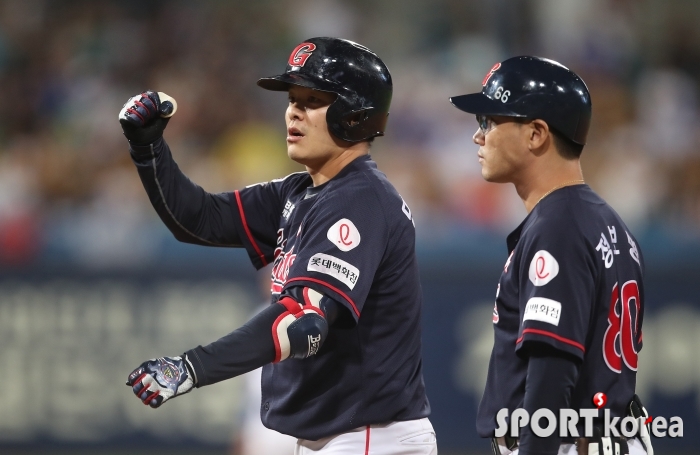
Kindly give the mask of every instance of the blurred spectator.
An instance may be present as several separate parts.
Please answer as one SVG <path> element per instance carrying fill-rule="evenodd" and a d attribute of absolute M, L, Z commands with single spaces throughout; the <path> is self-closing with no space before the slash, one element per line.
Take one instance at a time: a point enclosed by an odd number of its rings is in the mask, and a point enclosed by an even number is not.
<path fill-rule="evenodd" d="M 59 3 L 42 0 L 0 0 L 0 181 L 0 264 L 41 260 L 46 251 L 66 251 L 87 264 L 110 266 L 128 263 L 119 237 L 139 246 L 140 261 L 157 254 L 156 237 L 164 234 L 148 210 L 115 118 L 122 103 L 134 92 L 154 87 L 178 98 L 180 109 L 165 133 L 181 165 L 210 191 L 229 190 L 299 170 L 286 160 L 280 101 L 254 86 L 258 76 L 283 70 L 290 44 L 314 35 L 336 35 L 365 42 L 389 64 L 396 88 L 386 137 L 375 143 L 372 153 L 406 199 L 418 223 L 421 241 L 457 229 L 467 239 L 470 231 L 510 231 L 523 214 L 503 190 L 482 181 L 474 147 L 467 145 L 475 127 L 448 108 L 447 97 L 477 88 L 491 64 L 517 52 L 551 57 L 583 74 L 593 95 L 593 123 L 583 160 L 586 178 L 641 232 L 652 225 L 696 232 L 700 200 L 698 185 L 700 47 L 693 19 L 700 11 L 700 4 L 661 7 L 659 2 L 640 3 L 627 0 L 537 0 L 520 4 L 515 15 L 504 2 L 469 1 L 363 2 L 306 0 L 300 2 L 191 2 L 155 0 L 151 2 L 67 0 Z M 479 13 L 481 21 L 463 21 Z"/>

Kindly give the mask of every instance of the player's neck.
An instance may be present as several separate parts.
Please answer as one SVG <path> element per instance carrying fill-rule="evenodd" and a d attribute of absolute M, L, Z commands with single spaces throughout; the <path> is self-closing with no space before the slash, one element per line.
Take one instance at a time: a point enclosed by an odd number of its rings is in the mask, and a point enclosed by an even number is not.
<path fill-rule="evenodd" d="M 318 163 L 306 164 L 306 168 L 312 179 L 314 188 L 327 182 L 337 175 L 343 168 L 359 157 L 369 153 L 369 148 L 367 143 L 358 143 L 344 150 L 340 154 L 332 156 L 327 160 Z"/>
<path fill-rule="evenodd" d="M 530 169 L 519 179 L 513 182 L 519 195 L 523 202 L 529 214 L 542 199 L 558 189 L 572 185 L 580 184 L 584 182 L 583 176 L 579 160 L 565 160 L 561 159 L 553 163 L 541 163 L 545 165 L 534 166 Z"/>

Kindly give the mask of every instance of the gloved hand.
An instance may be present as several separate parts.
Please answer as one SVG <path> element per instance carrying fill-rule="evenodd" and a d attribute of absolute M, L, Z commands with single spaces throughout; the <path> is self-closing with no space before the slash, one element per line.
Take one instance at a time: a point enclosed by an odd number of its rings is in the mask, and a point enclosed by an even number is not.
<path fill-rule="evenodd" d="M 593 426 L 594 433 L 594 437 L 589 440 L 588 445 L 588 455 L 629 455 L 629 448 L 626 439 L 613 436 L 605 437 L 601 428 L 597 426 Z"/>
<path fill-rule="evenodd" d="M 132 145 L 147 145 L 152 143 L 162 136 L 169 119 L 174 113 L 175 107 L 173 103 L 169 100 L 162 102 L 158 92 L 151 91 L 147 91 L 138 95 L 131 97 L 124 105 L 119 114 L 119 121 L 122 127 L 124 135 Z"/>
<path fill-rule="evenodd" d="M 639 420 L 639 431 L 638 436 L 644 447 L 648 455 L 654 455 L 654 453 L 651 441 L 651 424 L 646 422 L 650 415 L 642 403 L 639 397 L 635 394 L 630 402 L 628 406 L 628 415 L 629 415 Z"/>
<path fill-rule="evenodd" d="M 142 364 L 129 375 L 125 385 L 132 387 L 133 392 L 144 404 L 149 405 L 153 408 L 157 408 L 170 399 L 190 391 L 196 383 L 196 377 L 185 355 L 181 357 L 163 357 L 147 361 Z"/>

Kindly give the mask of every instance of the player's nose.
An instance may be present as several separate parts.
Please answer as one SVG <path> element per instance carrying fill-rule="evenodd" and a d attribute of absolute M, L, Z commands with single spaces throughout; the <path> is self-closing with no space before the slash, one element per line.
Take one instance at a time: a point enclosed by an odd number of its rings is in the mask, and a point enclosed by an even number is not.
<path fill-rule="evenodd" d="M 287 111 L 287 118 L 290 120 L 301 120 L 303 117 L 304 111 L 297 102 L 290 102 Z"/>

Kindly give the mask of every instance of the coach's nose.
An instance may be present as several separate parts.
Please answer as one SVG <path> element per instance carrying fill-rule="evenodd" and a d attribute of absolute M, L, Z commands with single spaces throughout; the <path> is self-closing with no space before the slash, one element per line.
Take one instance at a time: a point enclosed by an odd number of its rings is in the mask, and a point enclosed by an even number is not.
<path fill-rule="evenodd" d="M 485 136 L 479 127 L 477 129 L 472 138 L 474 143 L 478 145 L 483 146 L 485 142 Z"/>

